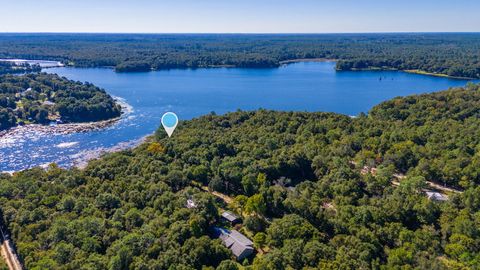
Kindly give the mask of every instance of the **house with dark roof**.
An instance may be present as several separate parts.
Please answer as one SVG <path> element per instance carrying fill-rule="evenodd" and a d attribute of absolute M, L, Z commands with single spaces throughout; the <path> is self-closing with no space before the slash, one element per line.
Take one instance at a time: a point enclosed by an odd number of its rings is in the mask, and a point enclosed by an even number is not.
<path fill-rule="evenodd" d="M 241 222 L 241 218 L 229 211 L 226 211 L 221 214 L 221 216 L 222 218 L 227 221 L 232 225 L 233 225 L 237 224 Z"/>
<path fill-rule="evenodd" d="M 222 241 L 226 247 L 230 249 L 239 262 L 248 257 L 254 253 L 253 242 L 245 236 L 239 232 L 235 230 L 230 231 L 222 228 L 214 228 L 218 236 Z"/>

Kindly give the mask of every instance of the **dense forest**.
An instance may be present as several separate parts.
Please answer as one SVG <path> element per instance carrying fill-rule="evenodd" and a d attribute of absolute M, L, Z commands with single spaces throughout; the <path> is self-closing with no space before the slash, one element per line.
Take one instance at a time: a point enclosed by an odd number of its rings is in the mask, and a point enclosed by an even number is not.
<path fill-rule="evenodd" d="M 4 75 L 0 76 L 0 131 L 19 124 L 36 123 L 44 124 L 56 119 L 60 119 L 64 122 L 84 122 L 104 120 L 120 116 L 121 109 L 114 99 L 103 90 L 89 83 L 84 83 L 72 81 L 54 74 L 39 73 L 18 76 L 14 75 Z"/>
<path fill-rule="evenodd" d="M 24 73 L 33 72 L 37 72 L 41 71 L 41 67 L 37 65 L 32 66 L 27 64 L 23 65 L 16 65 L 12 63 L 4 61 L 0 61 L 0 75 L 3 74 Z"/>
<path fill-rule="evenodd" d="M 284 60 L 322 58 L 337 59 L 337 70 L 389 69 L 412 70 L 459 77 L 480 78 L 480 33 L 418 33 L 372 34 L 250 35 L 230 35 L 210 34 L 198 35 L 188 34 L 165 35 L 143 34 L 17 34 L 0 34 L 0 57 L 53 60 L 80 67 L 105 66 L 113 66 L 118 71 L 143 71 L 176 68 L 189 68 L 225 66 L 264 68 L 280 66 Z"/>
<path fill-rule="evenodd" d="M 330 113 L 280 112 L 261 110 L 250 112 L 240 111 L 223 115 L 210 114 L 193 120 L 180 122 L 171 139 L 160 129 L 146 142 L 135 149 L 109 154 L 90 162 L 85 169 L 61 169 L 54 165 L 45 170 L 38 168 L 0 176 L 0 204 L 4 222 L 8 227 L 26 267 L 34 269 L 249 269 L 479 269 L 480 262 L 480 85 L 469 84 L 465 87 L 435 93 L 397 98 L 375 106 L 368 114 L 356 118 Z M 258 254 L 249 260 L 235 262 L 230 251 L 217 239 L 210 237 L 210 226 L 218 224 L 220 209 L 229 209 L 244 217 L 241 232 L 253 239 Z M 442 202 L 428 199 L 424 191 L 428 189 L 426 180 L 458 187 L 464 192 L 447 194 L 449 200 Z M 227 204 L 202 190 L 201 185 L 230 196 L 234 200 Z M 393 185 L 394 174 L 405 174 L 398 185 Z M 195 201 L 196 207 L 186 208 L 188 199 Z M 365 165 L 377 170 L 361 173 Z"/>

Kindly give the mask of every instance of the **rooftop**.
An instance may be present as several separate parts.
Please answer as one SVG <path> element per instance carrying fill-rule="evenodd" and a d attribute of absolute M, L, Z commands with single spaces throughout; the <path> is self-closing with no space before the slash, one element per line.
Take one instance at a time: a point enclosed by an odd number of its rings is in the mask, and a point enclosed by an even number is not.
<path fill-rule="evenodd" d="M 192 199 L 188 199 L 187 202 L 187 208 L 196 208 L 197 206 L 197 204 Z"/>
<path fill-rule="evenodd" d="M 229 236 L 235 240 L 237 242 L 241 244 L 246 246 L 253 245 L 253 242 L 245 236 L 239 232 L 235 230 L 232 230 Z"/>
<path fill-rule="evenodd" d="M 42 105 L 49 106 L 53 106 L 56 104 L 54 102 L 46 100 L 46 101 L 43 102 Z"/>
<path fill-rule="evenodd" d="M 239 217 L 231 212 L 230 211 L 226 211 L 224 212 L 223 212 L 221 216 L 231 222 L 233 222 L 239 220 Z"/>
<path fill-rule="evenodd" d="M 427 191 L 425 192 L 427 196 L 430 200 L 441 201 L 447 201 L 448 199 L 449 198 L 445 195 L 438 192 L 431 191 Z"/>
<path fill-rule="evenodd" d="M 220 237 L 227 248 L 229 248 L 232 252 L 237 258 L 242 259 L 252 253 L 253 253 L 253 242 L 245 236 L 239 232 L 235 230 L 230 231 L 222 229 Z"/>

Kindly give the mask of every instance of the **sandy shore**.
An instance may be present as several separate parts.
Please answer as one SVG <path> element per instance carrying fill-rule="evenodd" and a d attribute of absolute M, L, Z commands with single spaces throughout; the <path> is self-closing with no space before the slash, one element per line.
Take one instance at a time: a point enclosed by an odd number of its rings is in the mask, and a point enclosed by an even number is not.
<path fill-rule="evenodd" d="M 430 76 L 440 77 L 452 79 L 465 80 L 475 80 L 475 78 L 465 77 L 456 76 L 452 76 L 445 74 L 428 72 L 421 70 L 403 70 L 403 72 L 414 74 Z"/>

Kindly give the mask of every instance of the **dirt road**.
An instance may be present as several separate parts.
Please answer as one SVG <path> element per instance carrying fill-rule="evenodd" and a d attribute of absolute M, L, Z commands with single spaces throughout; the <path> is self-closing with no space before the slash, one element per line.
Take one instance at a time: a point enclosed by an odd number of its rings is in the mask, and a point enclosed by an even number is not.
<path fill-rule="evenodd" d="M 3 259 L 6 263 L 9 269 L 10 270 L 22 270 L 23 268 L 17 255 L 13 247 L 12 243 L 4 233 L 2 229 L 0 229 L 1 253 Z"/>

